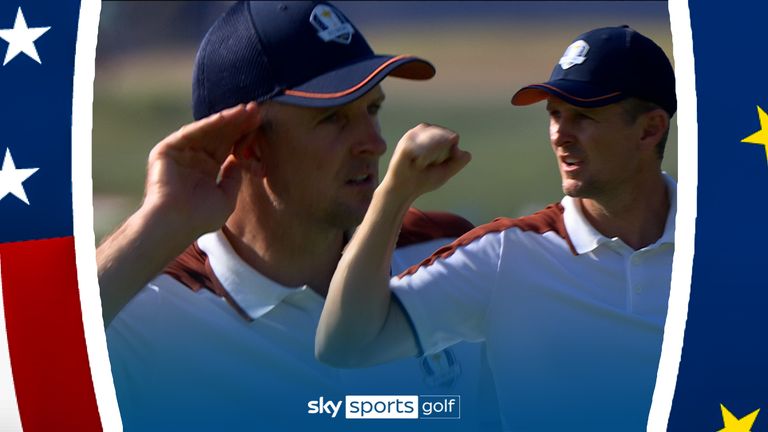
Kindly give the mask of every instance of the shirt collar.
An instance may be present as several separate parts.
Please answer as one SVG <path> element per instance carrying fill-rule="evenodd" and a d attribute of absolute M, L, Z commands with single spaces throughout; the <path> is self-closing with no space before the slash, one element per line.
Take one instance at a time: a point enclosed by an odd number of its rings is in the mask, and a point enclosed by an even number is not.
<path fill-rule="evenodd" d="M 560 203 L 564 209 L 564 223 L 569 237 L 577 253 L 581 254 L 592 251 L 602 244 L 611 240 L 600 233 L 589 223 L 583 213 L 579 200 L 569 196 L 565 196 Z M 662 173 L 668 192 L 670 203 L 670 207 L 662 236 L 653 244 L 647 247 L 651 248 L 665 244 L 674 244 L 675 220 L 677 206 L 676 191 L 677 189 L 675 180 L 671 178 L 668 174 Z"/>
<path fill-rule="evenodd" d="M 221 284 L 242 309 L 253 319 L 257 319 L 271 310 L 291 295 L 301 292 L 315 293 L 306 285 L 298 288 L 289 288 L 277 283 L 258 272 L 242 260 L 232 248 L 224 233 L 220 230 L 202 236 L 198 239 L 197 243 L 201 250 L 208 256 L 209 264 Z"/>

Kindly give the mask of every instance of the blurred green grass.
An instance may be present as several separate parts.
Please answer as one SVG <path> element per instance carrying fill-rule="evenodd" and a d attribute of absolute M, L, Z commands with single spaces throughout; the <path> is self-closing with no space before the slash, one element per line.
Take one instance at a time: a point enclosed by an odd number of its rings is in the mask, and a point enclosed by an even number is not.
<path fill-rule="evenodd" d="M 406 28 L 393 32 L 370 32 L 367 39 L 382 52 L 398 52 L 394 46 L 407 47 L 399 51 L 422 55 L 432 61 L 439 71 L 436 79 L 421 83 L 395 79 L 384 80 L 383 87 L 388 96 L 380 116 L 384 135 L 389 145 L 388 153 L 382 160 L 382 173 L 396 143 L 404 132 L 421 121 L 443 125 L 460 132 L 462 147 L 474 153 L 471 164 L 441 189 L 419 199 L 416 204 L 419 208 L 453 211 L 466 217 L 478 225 L 499 216 L 518 216 L 529 213 L 561 198 L 560 181 L 547 137 L 547 116 L 542 103 L 527 107 L 514 107 L 509 102 L 511 96 L 521 85 L 546 79 L 554 61 L 561 54 L 566 42 L 577 33 L 575 24 L 553 33 L 552 28 L 520 27 L 465 27 L 459 34 L 450 26 L 429 29 L 429 38 L 424 28 Z M 110 231 L 141 203 L 148 151 L 164 137 L 191 120 L 190 83 L 195 47 L 177 47 L 172 50 L 141 53 L 100 66 L 97 70 L 95 85 L 93 143 L 93 169 L 96 239 Z M 668 23 L 654 23 L 635 26 L 656 40 L 671 55 L 671 45 Z M 674 120 L 663 166 L 674 178 L 677 174 L 677 128 Z M 520 43 L 523 34 L 536 42 L 534 47 Z"/>
<path fill-rule="evenodd" d="M 381 121 L 389 151 L 382 159 L 382 173 L 400 136 L 420 121 L 444 125 L 460 132 L 462 147 L 472 152 L 473 160 L 462 172 L 441 189 L 419 199 L 416 205 L 422 209 L 447 210 L 461 214 L 477 224 L 486 222 L 497 216 L 517 216 L 529 213 L 561 198 L 559 177 L 547 138 L 547 117 L 542 104 L 526 107 L 513 107 L 505 98 L 473 104 L 438 105 L 428 104 L 422 105 L 390 98 L 381 113 Z M 94 137 L 100 144 L 94 147 L 93 157 L 95 193 L 124 196 L 126 211 L 139 205 L 142 193 L 147 155 L 152 146 L 166 135 L 189 120 L 186 96 L 122 99 L 118 105 L 108 93 L 101 93 L 96 101 Z M 665 169 L 676 177 L 676 129 L 672 130 L 664 163 Z M 99 236 L 128 214 L 122 211 L 110 220 L 99 220 Z"/>

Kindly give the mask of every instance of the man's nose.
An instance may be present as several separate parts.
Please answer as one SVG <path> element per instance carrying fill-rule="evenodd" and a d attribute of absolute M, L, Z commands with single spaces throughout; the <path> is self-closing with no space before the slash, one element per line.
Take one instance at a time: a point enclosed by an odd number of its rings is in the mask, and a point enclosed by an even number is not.
<path fill-rule="evenodd" d="M 383 155 L 386 151 L 386 143 L 382 136 L 378 120 L 375 116 L 368 115 L 357 124 L 355 142 L 353 150 L 356 154 L 368 154 L 378 156 Z"/>
<path fill-rule="evenodd" d="M 560 119 L 550 121 L 550 140 L 552 145 L 556 147 L 567 145 L 573 141 L 573 127 L 572 123 L 565 119 Z"/>

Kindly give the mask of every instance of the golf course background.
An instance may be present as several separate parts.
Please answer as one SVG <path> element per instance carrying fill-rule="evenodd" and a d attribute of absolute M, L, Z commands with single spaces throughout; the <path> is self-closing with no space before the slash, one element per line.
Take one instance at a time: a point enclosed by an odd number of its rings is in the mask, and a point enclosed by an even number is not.
<path fill-rule="evenodd" d="M 548 141 L 547 118 L 543 102 L 529 107 L 512 107 L 510 97 L 523 85 L 546 80 L 559 57 L 575 36 L 596 27 L 627 24 L 655 40 L 671 58 L 672 44 L 666 2 L 585 2 L 335 2 L 359 28 L 377 53 L 418 55 L 429 60 L 437 67 L 437 76 L 426 83 L 389 78 L 382 83 L 388 98 L 379 117 L 389 149 L 380 166 L 383 173 L 392 150 L 403 133 L 420 122 L 438 123 L 461 133 L 461 146 L 474 154 L 471 164 L 441 189 L 419 199 L 415 206 L 427 210 L 443 210 L 459 213 L 478 225 L 499 216 L 525 215 L 561 198 L 559 175 Z M 93 174 L 96 240 L 109 232 L 140 205 L 149 150 L 164 137 L 191 120 L 191 73 L 197 46 L 205 31 L 228 3 L 134 2 L 104 2 L 102 6 L 95 85 L 93 144 Z M 662 168 L 676 178 L 677 174 L 677 130 L 674 119 Z"/>

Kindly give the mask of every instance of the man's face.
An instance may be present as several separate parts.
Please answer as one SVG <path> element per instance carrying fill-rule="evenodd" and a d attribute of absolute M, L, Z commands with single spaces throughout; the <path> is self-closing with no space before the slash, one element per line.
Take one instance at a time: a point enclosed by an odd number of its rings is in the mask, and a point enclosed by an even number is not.
<path fill-rule="evenodd" d="M 384 94 L 379 85 L 361 97 L 347 105 L 331 108 L 308 108 L 275 103 L 270 105 L 268 114 L 272 127 L 268 134 L 269 142 L 265 147 L 264 162 L 267 180 L 274 204 L 289 212 L 295 212 L 309 223 L 317 223 L 334 228 L 349 229 L 360 223 L 369 205 L 378 182 L 378 161 L 386 149 L 386 144 L 381 135 L 378 114 L 384 99 Z"/>
<path fill-rule="evenodd" d="M 562 180 L 562 187 L 565 194 L 573 197 L 597 199 L 623 193 L 642 171 L 640 139 L 642 135 L 642 127 L 639 122 L 632 123 L 621 104 L 617 103 L 598 108 L 583 108 L 571 105 L 555 97 L 549 97 L 547 105 L 550 121 L 549 133 L 551 145 L 556 157 Z"/>

